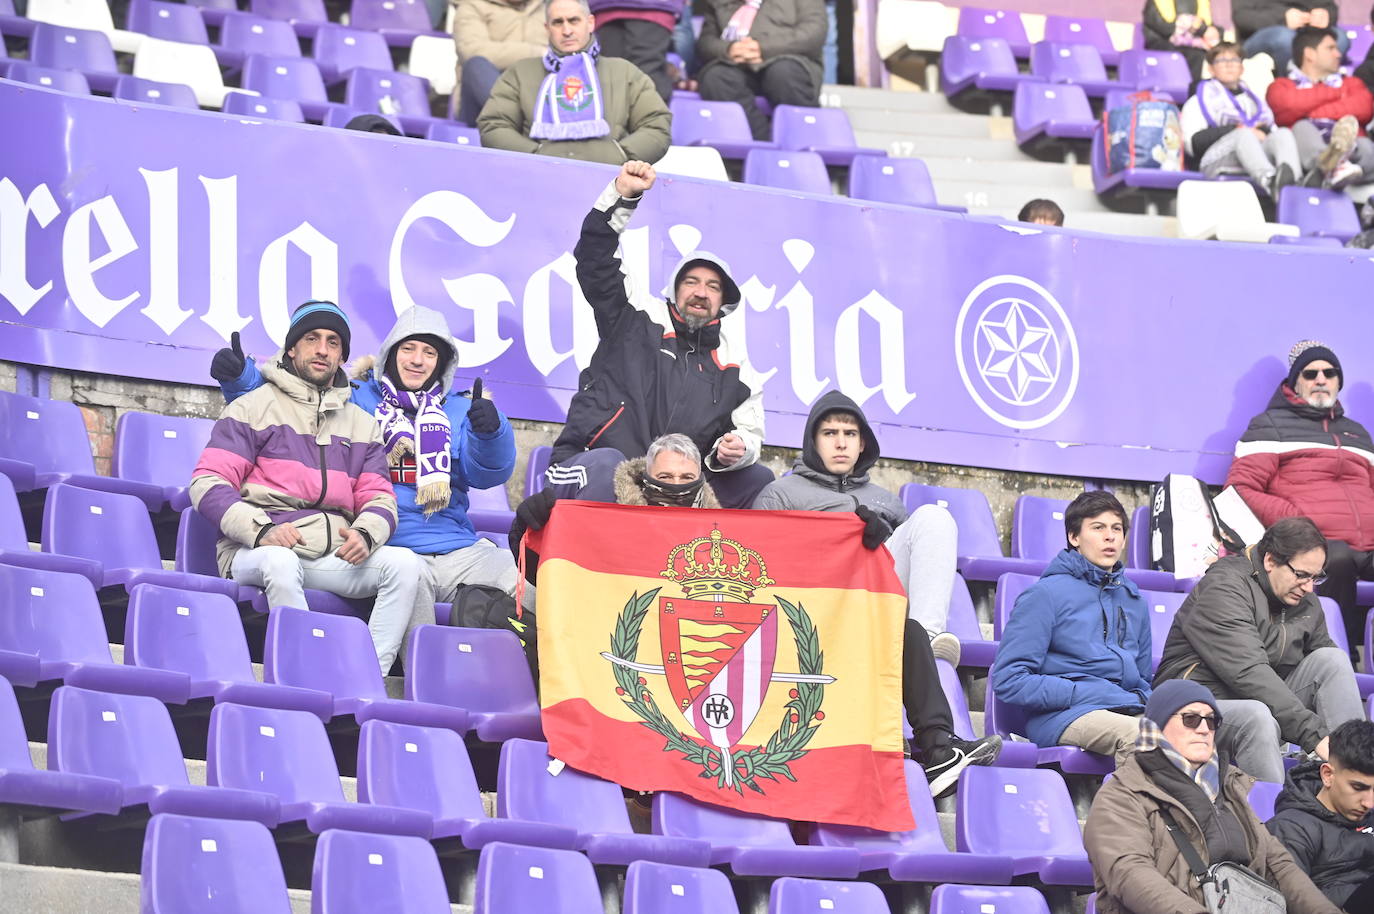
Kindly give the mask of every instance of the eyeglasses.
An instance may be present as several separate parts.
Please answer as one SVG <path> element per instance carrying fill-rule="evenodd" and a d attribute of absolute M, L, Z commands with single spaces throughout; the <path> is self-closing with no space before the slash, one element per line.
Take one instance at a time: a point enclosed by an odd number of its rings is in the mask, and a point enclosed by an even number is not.
<path fill-rule="evenodd" d="M 1285 566 L 1292 572 L 1299 583 L 1311 582 L 1315 587 L 1327 582 L 1328 576 L 1324 571 L 1313 573 L 1296 569 L 1288 562 L 1284 562 Z"/>
<path fill-rule="evenodd" d="M 1305 369 L 1300 373 L 1304 379 L 1309 381 L 1316 380 L 1319 376 L 1325 379 L 1336 379 L 1340 377 L 1340 370 L 1335 368 L 1329 368 L 1325 369 Z"/>
<path fill-rule="evenodd" d="M 1218 64 L 1242 64 L 1243 62 L 1241 58 L 1237 57 L 1219 57 L 1212 61 L 1212 65 L 1214 66 Z"/>
<path fill-rule="evenodd" d="M 1219 728 L 1223 719 L 1217 714 L 1206 715 L 1196 712 L 1179 712 L 1178 716 L 1183 724 L 1187 729 L 1194 730 L 1198 729 L 1199 725 L 1205 723 L 1208 730 L 1214 732 Z"/>

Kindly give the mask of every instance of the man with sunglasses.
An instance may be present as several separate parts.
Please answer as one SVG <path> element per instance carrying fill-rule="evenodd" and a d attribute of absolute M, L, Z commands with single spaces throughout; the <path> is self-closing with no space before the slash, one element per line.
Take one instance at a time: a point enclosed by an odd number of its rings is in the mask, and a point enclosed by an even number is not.
<path fill-rule="evenodd" d="M 1183 679 L 1201 683 L 1214 693 L 1226 723 L 1219 735 L 1219 744 L 1237 766 L 1258 779 L 1281 783 L 1285 777 L 1280 742 L 1296 743 L 1303 751 L 1327 758 L 1329 732 L 1345 721 L 1365 716 L 1348 655 L 1330 639 L 1315 588 L 1323 579 L 1327 543 L 1314 523 L 1306 517 L 1287 517 L 1272 525 L 1255 546 L 1215 562 L 1182 603 L 1166 639 L 1154 681 L 1155 688 L 1168 680 Z"/>
<path fill-rule="evenodd" d="M 1226 478 L 1266 528 L 1284 517 L 1301 516 L 1312 518 L 1327 540 L 1325 570 L 1328 580 L 1320 592 L 1336 600 L 1343 614 L 1348 645 L 1363 642 L 1363 613 L 1356 609 L 1356 580 L 1374 578 L 1374 440 L 1364 426 L 1347 416 L 1337 398 L 1344 385 L 1340 361 L 1331 349 L 1318 341 L 1304 340 L 1294 345 L 1289 354 L 1289 371 L 1264 412 L 1253 418 L 1236 446 L 1235 459 Z"/>

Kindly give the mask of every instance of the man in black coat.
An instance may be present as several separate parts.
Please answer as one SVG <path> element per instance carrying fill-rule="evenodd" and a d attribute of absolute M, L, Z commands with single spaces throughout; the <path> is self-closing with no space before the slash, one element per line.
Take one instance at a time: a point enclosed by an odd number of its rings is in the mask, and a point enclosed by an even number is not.
<path fill-rule="evenodd" d="M 1348 50 L 1349 39 L 1344 30 L 1337 28 L 1337 6 L 1334 0 L 1232 0 L 1232 17 L 1246 58 L 1265 52 L 1273 59 L 1277 76 L 1285 76 L 1292 54 L 1292 42 L 1298 28 L 1309 27 L 1332 30 L 1342 54 Z"/>
<path fill-rule="evenodd" d="M 1353 719 L 1336 728 L 1329 737 L 1330 755 L 1328 761 L 1312 760 L 1294 768 L 1276 802 L 1276 813 L 1266 826 L 1287 848 L 1297 863 L 1330 900 L 1348 912 L 1374 911 L 1374 722 Z"/>

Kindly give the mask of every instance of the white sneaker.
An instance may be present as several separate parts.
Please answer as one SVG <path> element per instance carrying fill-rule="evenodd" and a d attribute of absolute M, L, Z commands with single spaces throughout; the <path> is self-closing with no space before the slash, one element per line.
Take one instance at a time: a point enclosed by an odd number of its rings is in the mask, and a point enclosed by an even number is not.
<path fill-rule="evenodd" d="M 1351 161 L 1344 161 L 1328 176 L 1326 183 L 1330 189 L 1341 189 L 1363 178 L 1363 169 Z"/>
<path fill-rule="evenodd" d="M 958 637 L 949 632 L 942 632 L 931 636 L 931 646 L 932 652 L 937 660 L 944 660 L 953 667 L 957 668 L 961 657 L 961 643 Z"/>

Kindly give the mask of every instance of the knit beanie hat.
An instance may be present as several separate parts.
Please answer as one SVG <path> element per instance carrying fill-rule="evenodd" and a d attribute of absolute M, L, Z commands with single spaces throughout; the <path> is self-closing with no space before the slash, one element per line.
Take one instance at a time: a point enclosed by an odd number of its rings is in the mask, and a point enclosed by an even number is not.
<path fill-rule="evenodd" d="M 1199 683 L 1189 680 L 1168 680 L 1154 689 L 1144 711 L 1144 715 L 1162 729 L 1168 721 L 1179 709 L 1195 702 L 1201 702 L 1210 706 L 1215 714 L 1220 715 L 1215 697 L 1209 689 Z"/>
<path fill-rule="evenodd" d="M 290 351 L 301 337 L 311 330 L 326 329 L 336 332 L 341 337 L 343 361 L 347 361 L 349 357 L 351 338 L 351 331 L 347 317 L 338 306 L 333 303 L 324 301 L 309 301 L 296 308 L 286 335 L 283 350 Z"/>
<path fill-rule="evenodd" d="M 1303 340 L 1294 344 L 1289 352 L 1288 357 L 1290 367 L 1286 384 L 1291 389 L 1296 389 L 1296 383 L 1300 372 L 1308 366 L 1312 361 L 1323 360 L 1328 362 L 1340 373 L 1341 365 L 1335 354 L 1323 342 L 1312 340 Z"/>

